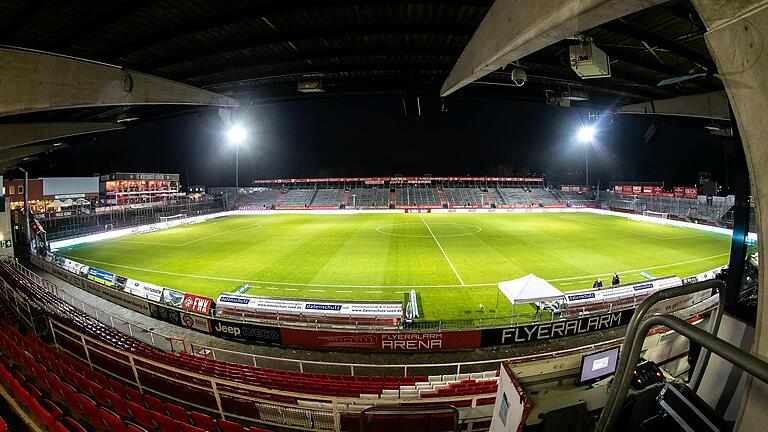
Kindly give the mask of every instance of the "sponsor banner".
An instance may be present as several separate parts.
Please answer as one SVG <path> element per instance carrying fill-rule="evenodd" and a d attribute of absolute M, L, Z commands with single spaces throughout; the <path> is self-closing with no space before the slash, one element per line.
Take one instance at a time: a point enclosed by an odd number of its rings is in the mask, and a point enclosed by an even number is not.
<path fill-rule="evenodd" d="M 282 314 L 321 315 L 326 316 L 331 315 L 380 318 L 386 317 L 399 318 L 403 315 L 402 302 L 362 303 L 331 302 L 322 300 L 314 301 L 289 300 L 287 299 L 241 295 L 234 293 L 223 293 L 218 298 L 216 302 L 219 308 L 236 309 L 257 312 L 284 313 Z"/>
<path fill-rule="evenodd" d="M 177 325 L 181 325 L 181 320 L 180 313 L 173 309 L 167 308 L 163 306 L 152 303 L 150 303 L 149 315 L 154 318 Z"/>
<path fill-rule="evenodd" d="M 624 298 L 630 298 L 638 296 L 646 296 L 658 290 L 678 286 L 683 282 L 678 278 L 673 276 L 641 282 L 620 285 L 615 287 L 587 290 L 565 294 L 565 299 L 569 308 L 584 306 L 593 303 L 617 301 Z"/>
<path fill-rule="evenodd" d="M 113 285 L 115 277 L 115 275 L 109 272 L 92 267 L 90 267 L 88 271 L 87 278 L 92 281 L 100 283 L 104 285 L 109 286 Z"/>
<path fill-rule="evenodd" d="M 184 297 L 184 293 L 175 290 L 164 288 L 161 300 L 161 302 L 169 306 L 176 307 L 181 307 Z"/>
<path fill-rule="evenodd" d="M 415 333 L 371 333 L 349 332 L 321 332 L 305 329 L 282 327 L 281 332 L 283 345 L 340 350 L 348 349 L 354 350 L 389 351 L 431 351 L 453 349 L 471 349 L 479 347 L 480 339 L 480 331 L 476 330 L 445 332 Z"/>
<path fill-rule="evenodd" d="M 276 327 L 265 326 L 213 319 L 209 320 L 212 326 L 211 332 L 215 335 L 221 337 L 240 339 L 252 342 L 256 342 L 276 344 L 281 344 L 281 329 Z M 321 334 L 324 332 L 309 331 Z"/>
<path fill-rule="evenodd" d="M 183 296 L 181 307 L 184 310 L 197 313 L 204 315 L 208 315 L 210 313 L 213 301 L 211 298 L 185 293 Z"/>
<path fill-rule="evenodd" d="M 485 347 L 501 345 L 509 345 L 555 339 L 606 330 L 628 324 L 635 309 L 628 309 L 608 314 L 591 316 L 574 319 L 532 324 L 500 329 L 486 329 L 481 331 L 480 347 Z"/>
<path fill-rule="evenodd" d="M 181 323 L 183 326 L 208 333 L 211 333 L 211 328 L 210 319 L 206 317 L 201 316 L 188 313 L 183 313 L 181 316 Z"/>
<path fill-rule="evenodd" d="M 349 178 L 306 178 L 284 179 L 255 180 L 254 184 L 273 184 L 296 183 L 315 183 L 338 182 L 373 182 L 369 184 L 380 184 L 386 182 L 396 183 L 411 182 L 450 181 L 495 181 L 518 182 L 536 182 L 543 183 L 544 178 L 506 177 L 375 177 L 371 178 L 365 177 L 351 177 Z"/>

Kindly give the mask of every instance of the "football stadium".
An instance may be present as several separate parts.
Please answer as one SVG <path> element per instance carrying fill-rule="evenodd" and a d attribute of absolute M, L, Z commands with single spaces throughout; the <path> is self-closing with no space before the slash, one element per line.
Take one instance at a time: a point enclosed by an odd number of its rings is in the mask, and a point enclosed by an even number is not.
<path fill-rule="evenodd" d="M 229 216 L 208 221 L 63 248 L 59 252 L 67 258 L 137 280 L 213 298 L 224 292 L 235 292 L 248 285 L 247 293 L 254 295 L 349 300 L 399 300 L 415 289 L 420 299 L 421 320 L 449 320 L 512 315 L 511 304 L 506 301 L 496 308 L 497 283 L 534 273 L 563 291 L 590 288 L 597 278 L 610 279 L 616 271 L 625 283 L 672 275 L 690 276 L 728 264 L 730 235 L 593 213 L 539 213 L 451 214 L 409 214 L 301 215 Z M 581 251 L 584 244 L 596 245 L 588 252 Z"/>
<path fill-rule="evenodd" d="M 0 1 L 0 432 L 487 432 L 764 432 L 768 383 L 768 327 L 761 234 L 768 231 L 768 178 L 760 166 L 768 157 L 768 59 L 768 1 L 668 0 L 376 0 L 132 1 Z"/>

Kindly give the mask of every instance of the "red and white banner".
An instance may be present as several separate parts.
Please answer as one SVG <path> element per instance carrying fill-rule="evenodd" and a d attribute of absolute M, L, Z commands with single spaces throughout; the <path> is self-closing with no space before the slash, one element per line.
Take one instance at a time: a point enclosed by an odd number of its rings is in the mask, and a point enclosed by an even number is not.
<path fill-rule="evenodd" d="M 432 181 L 466 181 L 519 182 L 534 182 L 543 183 L 544 178 L 506 177 L 352 177 L 348 178 L 308 178 L 286 179 L 277 179 L 255 180 L 254 184 L 273 184 L 296 183 L 321 183 L 362 182 L 370 184 L 381 184 L 385 182 L 400 183 L 428 183 Z"/>
<path fill-rule="evenodd" d="M 185 293 L 182 301 L 181 308 L 188 311 L 205 315 L 209 315 L 213 301 L 212 299 L 207 297 L 199 296 L 193 294 Z"/>

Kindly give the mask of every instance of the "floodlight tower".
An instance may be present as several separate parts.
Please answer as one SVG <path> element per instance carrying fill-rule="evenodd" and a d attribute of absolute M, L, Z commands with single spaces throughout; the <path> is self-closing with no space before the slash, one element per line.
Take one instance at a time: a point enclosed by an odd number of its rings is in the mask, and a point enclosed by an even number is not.
<path fill-rule="evenodd" d="M 578 130 L 577 136 L 578 140 L 585 146 L 586 172 L 586 185 L 589 189 L 589 150 L 593 139 L 595 134 L 595 130 L 593 126 L 584 126 Z"/>
<path fill-rule="evenodd" d="M 245 140 L 247 136 L 247 130 L 241 126 L 237 125 L 232 125 L 227 132 L 227 138 L 230 143 L 235 146 L 235 156 L 236 160 L 235 173 L 235 178 L 236 196 L 239 195 L 239 147 Z"/>

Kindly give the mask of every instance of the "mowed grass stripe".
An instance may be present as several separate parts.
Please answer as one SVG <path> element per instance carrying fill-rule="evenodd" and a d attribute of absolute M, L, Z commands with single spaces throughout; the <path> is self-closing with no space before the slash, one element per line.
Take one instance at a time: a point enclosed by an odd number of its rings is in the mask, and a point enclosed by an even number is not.
<path fill-rule="evenodd" d="M 731 237 L 694 230 L 633 221 L 620 217 L 578 213 L 532 213 L 527 214 L 399 214 L 317 215 L 282 214 L 269 216 L 234 216 L 147 234 L 136 234 L 113 240 L 70 248 L 61 252 L 68 257 L 129 277 L 181 290 L 215 297 L 223 291 L 233 291 L 242 283 L 254 283 L 248 294 L 278 295 L 290 287 L 292 297 L 356 299 L 403 299 L 403 288 L 428 285 L 434 287 L 419 289 L 426 318 L 445 319 L 487 316 L 493 312 L 497 282 L 532 273 L 549 280 L 562 289 L 582 289 L 591 285 L 592 278 L 619 270 L 625 281 L 640 280 L 639 272 L 648 271 L 656 276 L 693 274 L 727 263 Z M 437 246 L 435 239 L 446 252 L 452 265 L 461 272 L 462 288 Z M 502 304 L 500 315 L 512 309 Z M 485 314 L 479 312 L 479 303 L 485 304 Z M 430 234 L 425 224 L 431 228 L 434 238 Z"/>

